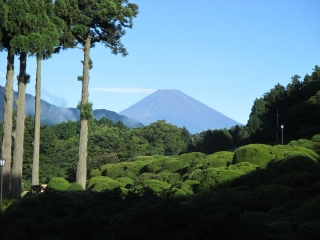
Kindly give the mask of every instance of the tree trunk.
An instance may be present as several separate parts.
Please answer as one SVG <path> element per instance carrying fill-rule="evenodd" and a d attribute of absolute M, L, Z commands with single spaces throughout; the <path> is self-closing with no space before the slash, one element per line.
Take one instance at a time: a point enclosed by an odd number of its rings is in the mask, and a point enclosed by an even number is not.
<path fill-rule="evenodd" d="M 12 185 L 11 183 L 12 191 L 12 196 L 17 198 L 21 198 L 22 186 L 22 171 L 23 163 L 24 141 L 24 135 L 25 105 L 25 101 L 26 85 L 28 81 L 28 77 L 26 73 L 26 69 L 27 53 L 20 53 L 20 70 L 18 78 L 18 96 L 16 102 L 16 107 L 17 112 L 16 121 L 16 127 L 14 135 L 13 133 L 14 139 L 14 151 L 13 155 L 12 178 Z"/>
<path fill-rule="evenodd" d="M 34 136 L 33 149 L 34 147 L 33 154 L 32 175 L 32 185 L 39 185 L 39 159 L 40 139 L 40 107 L 41 109 L 40 101 L 41 81 L 41 65 L 42 61 L 41 54 L 37 54 L 37 63 L 36 80 L 35 93 L 36 91 L 35 104 L 35 123 Z"/>
<path fill-rule="evenodd" d="M 13 102 L 13 87 L 14 65 L 14 54 L 9 48 L 7 58 L 7 65 L 6 84 L 4 88 L 5 97 L 4 100 L 4 107 L 3 126 L 3 130 L 2 153 L 2 158 L 6 160 L 5 164 L 3 168 L 3 195 L 10 195 L 11 169 L 11 165 L 12 143 L 12 124 Z"/>
<path fill-rule="evenodd" d="M 89 35 L 85 41 L 84 50 L 84 60 L 83 71 L 82 90 L 82 94 L 80 106 L 81 126 L 80 130 L 79 149 L 79 153 L 77 167 L 76 181 L 85 189 L 86 185 L 87 163 L 87 152 L 88 130 L 88 119 L 83 116 L 84 106 L 90 102 L 88 102 L 89 96 L 88 88 L 89 82 L 89 64 L 90 54 L 91 40 Z"/>

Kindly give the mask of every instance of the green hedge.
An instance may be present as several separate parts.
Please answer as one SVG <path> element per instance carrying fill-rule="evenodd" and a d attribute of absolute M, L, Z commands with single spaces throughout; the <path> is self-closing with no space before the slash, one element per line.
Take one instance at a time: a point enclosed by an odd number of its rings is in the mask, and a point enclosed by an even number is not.
<path fill-rule="evenodd" d="M 293 189 L 290 187 L 283 185 L 270 185 L 268 186 L 267 186 L 258 193 L 257 198 L 257 202 L 262 209 L 263 210 L 270 210 L 274 208 L 278 207 L 282 204 L 288 201 L 290 201 L 293 193 Z"/>
<path fill-rule="evenodd" d="M 79 183 L 75 182 L 73 184 L 72 182 L 66 190 L 67 191 L 79 191 L 84 190 L 83 188 Z"/>
<path fill-rule="evenodd" d="M 232 152 L 225 151 L 221 151 L 213 154 L 207 155 L 203 161 L 200 162 L 202 162 L 204 167 L 209 168 L 213 168 L 226 167 L 231 164 L 233 159 L 234 153 Z"/>
<path fill-rule="evenodd" d="M 300 154 L 295 154 L 288 157 L 282 161 L 280 163 L 278 166 L 278 170 L 280 173 L 284 173 L 300 171 L 306 171 L 311 173 L 317 176 L 320 176 L 320 165 L 317 161 L 317 160 L 310 156 L 310 155 L 302 153 L 298 153 Z"/>
<path fill-rule="evenodd" d="M 303 223 L 308 222 L 314 220 L 319 220 L 320 212 L 320 199 L 319 197 L 315 197 L 306 201 L 303 203 L 295 210 L 293 220 L 298 223 Z"/>
<path fill-rule="evenodd" d="M 97 176 L 99 177 L 95 177 L 88 180 L 87 189 L 94 191 L 99 192 L 106 190 L 111 190 L 118 187 L 124 188 L 125 186 L 125 184 L 119 182 L 108 177 L 102 176 Z"/>
<path fill-rule="evenodd" d="M 70 185 L 70 183 L 66 180 L 62 178 L 56 177 L 55 177 L 51 179 L 50 180 L 48 183 L 47 187 L 53 189 L 63 191 L 67 189 Z"/>

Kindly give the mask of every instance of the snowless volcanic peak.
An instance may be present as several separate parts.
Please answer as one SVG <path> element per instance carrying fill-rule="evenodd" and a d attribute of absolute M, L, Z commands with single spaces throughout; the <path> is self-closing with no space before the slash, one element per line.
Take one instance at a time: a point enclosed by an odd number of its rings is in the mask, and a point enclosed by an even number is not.
<path fill-rule="evenodd" d="M 185 127 L 192 133 L 198 133 L 210 129 L 214 129 L 229 128 L 237 124 L 242 125 L 226 116 L 178 90 L 158 90 L 126 109 L 118 113 L 147 125 L 158 120 L 166 120 L 166 122 L 173 124 L 179 127 Z"/>

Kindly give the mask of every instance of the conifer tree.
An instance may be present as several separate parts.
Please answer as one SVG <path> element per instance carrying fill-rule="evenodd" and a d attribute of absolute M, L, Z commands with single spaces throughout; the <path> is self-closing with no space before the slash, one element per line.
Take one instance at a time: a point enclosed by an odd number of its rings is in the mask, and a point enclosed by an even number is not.
<path fill-rule="evenodd" d="M 53 4 L 51 0 L 41 0 L 35 2 L 33 11 L 37 14 L 38 19 L 35 31 L 36 34 L 34 34 L 31 40 L 33 44 L 30 50 L 31 53 L 35 53 L 37 62 L 36 79 L 35 94 L 36 92 L 35 101 L 35 121 L 33 149 L 32 179 L 32 185 L 39 185 L 39 163 L 40 141 L 40 104 L 41 96 L 40 98 L 41 86 L 41 67 L 42 59 L 49 58 L 54 51 L 54 48 L 59 45 L 59 34 L 57 26 L 55 23 L 57 20 L 53 10 Z"/>
<path fill-rule="evenodd" d="M 2 38 L 1 41 L 0 48 L 1 52 L 3 50 L 7 51 L 7 62 L 6 83 L 4 89 L 5 98 L 4 99 L 3 129 L 2 144 L 2 158 L 6 160 L 5 164 L 3 168 L 3 195 L 10 195 L 11 177 L 11 170 L 12 138 L 12 125 L 13 103 L 13 92 L 14 60 L 15 52 L 14 48 L 10 45 L 10 41 L 11 41 L 14 35 L 18 35 L 21 31 L 18 22 L 13 19 L 10 13 L 16 11 L 12 1 L 0 1 L 0 34 Z"/>
<path fill-rule="evenodd" d="M 100 42 L 110 49 L 113 54 L 120 54 L 125 57 L 128 53 L 121 42 L 121 37 L 126 34 L 124 28 L 132 28 L 132 19 L 138 15 L 138 5 L 130 3 L 126 0 L 55 0 L 56 10 L 59 17 L 63 19 L 69 27 L 75 39 L 75 47 L 80 48 L 84 54 L 83 65 L 82 88 L 81 99 L 78 106 L 80 110 L 80 115 L 81 123 L 79 145 L 79 153 L 76 176 L 76 180 L 84 189 L 86 184 L 86 172 L 88 129 L 88 121 L 92 116 L 92 105 L 89 100 L 88 84 L 89 86 L 90 49 Z"/>

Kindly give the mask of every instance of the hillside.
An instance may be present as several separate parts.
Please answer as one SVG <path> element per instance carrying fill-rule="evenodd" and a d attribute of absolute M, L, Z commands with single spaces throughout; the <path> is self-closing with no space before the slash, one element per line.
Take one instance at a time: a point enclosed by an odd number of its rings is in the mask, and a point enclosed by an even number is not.
<path fill-rule="evenodd" d="M 158 120 L 166 120 L 166 122 L 173 124 L 179 127 L 185 127 L 192 133 L 198 133 L 210 129 L 229 128 L 237 124 L 241 125 L 241 124 L 202 103 L 178 90 L 158 90 L 130 107 L 120 112 L 119 114 L 124 115 L 130 118 L 134 119 L 147 125 Z"/>
<path fill-rule="evenodd" d="M 80 119 L 80 114 L 78 108 L 68 108 L 58 107 L 43 100 L 41 100 L 41 124 L 47 124 L 49 125 L 54 124 L 58 124 L 62 122 L 66 122 L 70 120 L 72 121 L 76 121 Z M 120 115 L 115 112 L 103 109 L 93 110 L 93 117 L 99 120 L 101 117 L 105 117 L 111 120 L 116 123 L 116 122 L 121 121 L 130 128 L 140 127 L 144 125 L 140 123 L 125 116 Z M 25 111 L 26 115 L 30 115 L 34 116 L 35 97 L 29 94 L 26 94 L 26 102 Z M 0 118 L 2 122 L 3 116 L 4 89 L 1 85 L 0 85 Z M 17 92 L 14 92 L 14 97 L 16 100 Z"/>

